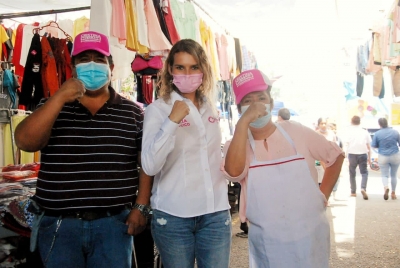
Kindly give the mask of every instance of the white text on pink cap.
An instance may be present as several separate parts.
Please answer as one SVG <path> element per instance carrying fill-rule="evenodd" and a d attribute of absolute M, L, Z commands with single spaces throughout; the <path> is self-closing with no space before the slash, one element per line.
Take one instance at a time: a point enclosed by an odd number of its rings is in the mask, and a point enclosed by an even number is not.
<path fill-rule="evenodd" d="M 243 74 L 235 79 L 236 87 L 240 87 L 243 84 L 254 79 L 253 73 L 250 72 L 248 73 Z"/>
<path fill-rule="evenodd" d="M 96 42 L 100 43 L 101 41 L 101 36 L 97 34 L 89 33 L 91 34 L 82 34 L 80 40 L 82 43 L 87 42 Z"/>

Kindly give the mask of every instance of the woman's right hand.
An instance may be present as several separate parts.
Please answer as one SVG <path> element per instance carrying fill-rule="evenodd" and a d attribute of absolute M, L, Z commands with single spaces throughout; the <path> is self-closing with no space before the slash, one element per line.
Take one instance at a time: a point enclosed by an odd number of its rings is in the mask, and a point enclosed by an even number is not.
<path fill-rule="evenodd" d="M 172 110 L 169 116 L 169 119 L 175 123 L 178 124 L 190 113 L 190 109 L 189 107 L 184 101 L 176 100 L 173 105 Z"/>
<path fill-rule="evenodd" d="M 242 120 L 248 124 L 255 121 L 256 120 L 260 117 L 267 115 L 266 107 L 264 103 L 260 102 L 253 102 L 249 107 L 241 116 L 240 120 Z"/>
<path fill-rule="evenodd" d="M 58 97 L 59 98 L 65 103 L 74 102 L 72 101 L 79 100 L 84 95 L 86 90 L 83 83 L 79 80 L 76 78 L 70 78 L 61 85 L 61 86 L 54 95 L 54 97 Z"/>

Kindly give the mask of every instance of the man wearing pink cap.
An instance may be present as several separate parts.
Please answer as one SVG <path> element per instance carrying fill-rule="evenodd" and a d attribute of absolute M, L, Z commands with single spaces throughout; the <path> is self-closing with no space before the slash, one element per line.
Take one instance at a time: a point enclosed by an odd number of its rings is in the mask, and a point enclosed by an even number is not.
<path fill-rule="evenodd" d="M 238 122 L 232 140 L 227 142 L 224 147 L 224 169 L 227 179 L 241 183 L 241 199 L 239 213 L 242 223 L 247 220 L 250 224 L 249 229 L 249 245 L 250 267 L 264 268 L 291 268 L 295 267 L 320 268 L 329 267 L 330 240 L 330 229 L 325 213 L 326 202 L 338 178 L 344 157 L 341 149 L 333 142 L 329 142 L 321 135 L 295 121 L 283 121 L 276 124 L 271 121 L 271 111 L 273 107 L 273 100 L 270 94 L 272 83 L 260 70 L 248 70 L 237 76 L 233 81 L 233 86 L 237 104 L 241 117 Z M 318 189 L 316 170 L 313 165 L 316 159 L 324 161 L 327 165 L 323 182 Z"/>
<path fill-rule="evenodd" d="M 17 127 L 15 134 L 16 143 L 22 150 L 32 152 L 41 150 L 41 167 L 38 177 L 34 202 L 38 205 L 31 240 L 31 251 L 37 246 L 45 267 L 127 267 L 131 267 L 132 249 L 132 234 L 136 234 L 144 229 L 149 209 L 149 196 L 143 190 L 136 199 L 135 194 L 138 188 L 143 116 L 143 112 L 139 106 L 117 94 L 110 84 L 113 66 L 107 36 L 96 32 L 84 32 L 76 36 L 72 53 L 72 64 L 73 78 L 67 80 L 53 96 L 40 102 L 37 109 Z M 140 173 L 140 189 L 151 188 L 149 177 Z M 135 198 L 137 203 L 131 211 Z"/>

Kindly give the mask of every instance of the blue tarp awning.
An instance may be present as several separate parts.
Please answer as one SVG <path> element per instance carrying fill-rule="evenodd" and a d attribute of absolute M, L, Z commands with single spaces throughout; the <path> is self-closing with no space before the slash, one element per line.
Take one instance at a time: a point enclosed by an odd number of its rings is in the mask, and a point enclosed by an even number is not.
<path fill-rule="evenodd" d="M 290 108 L 284 106 L 284 102 L 280 101 L 275 101 L 274 99 L 274 107 L 272 111 L 271 110 L 272 115 L 277 116 L 278 116 L 278 113 L 279 109 L 284 108 L 285 108 L 289 109 L 291 116 L 298 116 L 299 114 L 294 110 Z"/>

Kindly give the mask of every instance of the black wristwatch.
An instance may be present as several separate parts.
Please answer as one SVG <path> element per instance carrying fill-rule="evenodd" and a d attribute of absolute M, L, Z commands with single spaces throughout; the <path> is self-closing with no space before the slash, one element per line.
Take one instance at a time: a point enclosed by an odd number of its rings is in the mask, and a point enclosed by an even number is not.
<path fill-rule="evenodd" d="M 147 218 L 148 218 L 151 210 L 150 206 L 135 203 L 133 206 L 133 209 L 135 209 L 139 210 L 142 215 Z"/>

